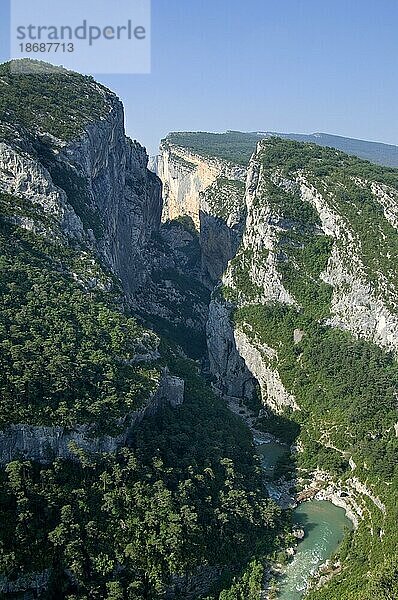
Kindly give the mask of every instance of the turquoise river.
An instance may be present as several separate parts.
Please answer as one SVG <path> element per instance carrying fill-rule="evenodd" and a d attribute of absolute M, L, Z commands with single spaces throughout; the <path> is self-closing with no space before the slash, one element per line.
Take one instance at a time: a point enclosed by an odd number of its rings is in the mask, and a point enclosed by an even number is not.
<path fill-rule="evenodd" d="M 318 570 L 320 566 L 333 556 L 342 541 L 347 529 L 352 529 L 352 523 L 346 516 L 344 510 L 327 501 L 320 501 L 314 500 L 301 503 L 293 512 L 293 521 L 305 530 L 305 538 L 298 544 L 296 553 L 292 560 L 287 566 L 285 572 L 280 581 L 280 590 L 278 596 L 278 600 L 300 600 L 304 596 L 307 584 L 310 578 Z M 272 478 L 272 473 L 279 458 L 287 454 L 287 447 L 276 442 L 272 442 L 268 444 L 261 444 L 258 448 L 264 470 L 268 476 Z"/>

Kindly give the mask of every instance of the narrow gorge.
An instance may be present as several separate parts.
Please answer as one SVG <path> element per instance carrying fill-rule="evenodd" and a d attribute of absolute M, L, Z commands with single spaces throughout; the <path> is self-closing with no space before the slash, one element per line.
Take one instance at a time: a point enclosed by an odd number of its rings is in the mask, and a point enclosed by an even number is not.
<path fill-rule="evenodd" d="M 0 66 L 0 257 L 2 304 L 1 322 L 0 513 L 4 524 L 0 536 L 0 593 L 5 599 L 126 600 L 190 599 L 215 600 L 299 599 L 320 600 L 391 600 L 396 589 L 396 501 L 398 298 L 396 257 L 398 248 L 398 170 L 374 164 L 335 149 L 266 134 L 171 133 L 161 142 L 160 155 L 149 161 L 145 148 L 125 135 L 123 106 L 115 94 L 92 79 L 62 69 L 50 78 L 34 72 L 13 78 L 7 63 Z"/>
<path fill-rule="evenodd" d="M 281 598 L 301 598 L 311 574 L 327 586 L 309 593 L 308 598 L 341 598 L 341 581 L 347 581 L 347 571 L 352 570 L 347 587 L 357 598 L 364 588 L 360 566 L 355 561 L 356 548 L 369 548 L 368 567 L 391 569 L 393 539 L 385 540 L 387 527 L 394 537 L 395 501 L 388 489 L 396 460 L 396 381 L 397 318 L 396 257 L 398 196 L 395 170 L 378 167 L 336 151 L 270 137 L 258 142 L 249 161 L 247 144 L 253 143 L 252 135 L 231 134 L 171 134 L 163 141 L 157 164 L 165 192 L 164 219 L 189 216 L 198 228 L 202 253 L 203 277 L 214 284 L 206 327 L 209 366 L 214 388 L 249 425 L 263 455 L 276 455 L 276 480 L 265 484 L 271 497 L 284 508 L 312 498 L 324 503 L 325 499 L 344 509 L 349 519 L 330 514 L 333 524 L 323 544 L 340 528 L 341 534 L 328 554 L 322 556 L 322 541 L 314 539 L 309 562 L 293 559 L 293 565 L 302 562 L 300 571 L 281 583 Z M 308 518 L 315 529 L 325 523 L 317 523 L 316 508 L 310 501 Z M 346 535 L 343 549 L 335 555 L 345 525 L 357 533 Z M 384 408 L 370 407 L 377 397 Z M 296 517 L 303 522 L 304 503 Z"/>

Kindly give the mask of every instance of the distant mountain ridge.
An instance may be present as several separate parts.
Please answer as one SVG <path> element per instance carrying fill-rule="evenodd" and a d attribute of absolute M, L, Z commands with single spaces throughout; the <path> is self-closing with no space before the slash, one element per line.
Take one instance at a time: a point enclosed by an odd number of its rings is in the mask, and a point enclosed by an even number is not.
<path fill-rule="evenodd" d="M 262 138 L 278 137 L 283 139 L 316 144 L 322 147 L 330 147 L 383 166 L 392 167 L 398 167 L 398 146 L 322 133 L 304 134 L 272 132 L 266 131 L 244 132 L 229 130 L 224 133 L 198 132 L 174 132 L 169 134 L 162 143 L 189 149 L 195 153 L 206 156 L 220 158 L 238 164 L 247 165 L 256 148 L 257 144 Z"/>

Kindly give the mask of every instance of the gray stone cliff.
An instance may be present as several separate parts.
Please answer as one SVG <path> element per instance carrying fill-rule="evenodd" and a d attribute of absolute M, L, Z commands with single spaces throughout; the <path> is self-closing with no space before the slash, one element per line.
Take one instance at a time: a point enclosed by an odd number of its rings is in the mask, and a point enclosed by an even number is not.
<path fill-rule="evenodd" d="M 16 460 L 32 460 L 44 463 L 49 462 L 57 458 L 70 459 L 76 459 L 76 451 L 81 450 L 89 454 L 102 453 L 114 453 L 128 442 L 129 438 L 133 433 L 134 427 L 146 417 L 153 416 L 163 407 L 167 405 L 174 407 L 181 405 L 184 400 L 184 380 L 164 373 L 156 390 L 141 409 L 130 414 L 120 421 L 119 426 L 122 432 L 114 437 L 107 435 L 98 436 L 95 432 L 95 425 L 81 425 L 69 430 L 59 426 L 48 427 L 17 424 L 10 426 L 7 430 L 0 432 L 0 463 L 4 464 Z"/>
<path fill-rule="evenodd" d="M 148 157 L 145 149 L 137 142 L 131 140 L 125 136 L 123 105 L 112 92 L 106 92 L 107 112 L 105 117 L 87 125 L 84 132 L 75 139 L 67 142 L 43 135 L 35 137 L 26 134 L 26 138 L 0 144 L 0 191 L 22 197 L 41 207 L 52 223 L 48 235 L 75 240 L 95 250 L 111 271 L 121 280 L 125 293 L 130 296 L 145 279 L 146 274 L 145 247 L 150 238 L 159 228 L 162 208 L 161 183 L 155 174 L 148 170 Z"/>

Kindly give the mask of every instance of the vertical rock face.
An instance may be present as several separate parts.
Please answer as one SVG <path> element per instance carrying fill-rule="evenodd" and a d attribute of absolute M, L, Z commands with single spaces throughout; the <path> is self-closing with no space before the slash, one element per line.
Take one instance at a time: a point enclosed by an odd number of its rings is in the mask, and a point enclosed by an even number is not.
<path fill-rule="evenodd" d="M 383 174 L 375 172 L 376 182 L 354 174 L 358 166 L 352 167 L 353 174 L 345 179 L 337 174 L 335 182 L 329 177 L 315 179 L 305 168 L 283 175 L 284 162 L 265 168 L 263 160 L 268 150 L 267 142 L 262 142 L 249 166 L 245 197 L 247 216 L 241 245 L 234 260 L 230 262 L 223 278 L 224 285 L 230 289 L 240 304 L 274 302 L 303 308 L 303 298 L 293 292 L 293 278 L 301 268 L 301 276 L 330 286 L 331 296 L 329 324 L 347 330 L 356 336 L 370 340 L 387 349 L 398 350 L 398 289 L 396 285 L 396 267 L 392 263 L 393 250 L 397 228 L 396 215 L 398 204 L 397 189 L 383 183 Z M 314 244 L 318 242 L 330 247 L 325 256 L 324 268 L 314 271 L 315 264 L 299 264 L 295 256 L 301 257 L 297 249 L 304 249 L 311 235 Z M 286 268 L 293 269 L 292 276 L 286 277 Z M 366 226 L 376 228 L 373 237 Z M 361 206 L 366 206 L 367 214 Z"/>
<path fill-rule="evenodd" d="M 40 460 L 47 454 L 70 458 L 69 443 L 74 442 L 84 449 L 112 452 L 125 442 L 128 430 L 140 418 L 161 406 L 160 393 L 172 404 L 181 402 L 181 386 L 175 385 L 173 397 L 171 378 L 159 380 L 160 369 L 157 337 L 137 325 L 135 321 L 123 312 L 121 305 L 133 304 L 134 293 L 148 279 L 150 272 L 148 246 L 160 227 L 162 206 L 161 183 L 158 177 L 148 170 L 148 157 L 144 148 L 125 136 L 123 106 L 114 94 L 91 79 L 63 70 L 47 79 L 37 75 L 21 75 L 14 80 L 7 65 L 0 66 L 0 88 L 2 95 L 0 118 L 0 191 L 2 240 L 14 247 L 15 254 L 3 248 L 2 259 L 10 272 L 7 276 L 17 292 L 10 296 L 7 317 L 12 321 L 16 319 L 36 343 L 51 344 L 59 335 L 63 342 L 53 348 L 61 363 L 67 362 L 71 351 L 77 370 L 71 375 L 65 367 L 64 391 L 53 397 L 54 383 L 44 392 L 45 384 L 41 384 L 41 395 L 27 394 L 15 410 L 1 416 L 5 429 L 0 435 L 0 459 L 3 463 L 17 456 Z M 108 408 L 107 421 L 114 427 L 120 425 L 120 436 L 112 438 L 103 422 L 101 431 L 94 431 L 93 422 L 100 421 L 99 412 L 77 413 L 70 417 L 67 431 L 58 408 L 63 404 L 72 413 L 85 396 L 93 406 L 98 392 L 98 406 L 110 399 L 99 384 L 87 394 L 86 386 L 91 386 L 90 366 L 80 382 L 78 372 L 91 364 L 101 380 L 103 376 L 111 379 L 119 368 L 135 393 L 131 403 L 122 403 L 127 394 L 114 387 L 115 398 L 119 395 L 120 407 L 111 418 Z M 18 360 L 9 354 L 10 370 L 1 381 L 11 398 L 16 396 L 14 380 L 21 376 Z M 8 340 L 2 335 L 6 353 L 12 347 L 24 347 L 17 333 Z M 101 330 L 98 355 L 92 352 L 94 330 Z M 31 296 L 41 294 L 42 304 L 32 310 Z M 29 351 L 29 359 L 40 361 L 39 352 Z M 107 361 L 112 365 L 105 374 L 100 365 Z M 50 373 L 53 380 L 60 376 L 56 366 Z M 26 305 L 33 313 L 32 323 L 28 322 Z M 25 401 L 31 407 L 28 414 L 21 409 Z M 54 318 L 55 310 L 64 317 Z M 74 388 L 70 381 L 79 382 Z M 20 279 L 26 279 L 22 288 Z"/>
<path fill-rule="evenodd" d="M 295 410 L 299 409 L 295 398 L 285 389 L 278 371 L 272 364 L 277 364 L 278 357 L 277 352 L 268 346 L 250 338 L 245 332 L 240 329 L 235 329 L 234 336 L 237 352 L 243 359 L 247 368 L 259 384 L 263 403 L 270 407 L 274 412 L 279 413 L 288 408 Z"/>
<path fill-rule="evenodd" d="M 119 100 L 112 96 L 110 110 L 106 118 L 89 126 L 81 138 L 67 145 L 58 156 L 58 160 L 67 164 L 87 181 L 87 191 L 92 200 L 94 209 L 102 221 L 103 233 L 98 236 L 97 243 L 112 270 L 120 277 L 127 293 L 131 295 L 141 282 L 145 272 L 145 262 L 143 258 L 143 249 L 153 233 L 159 229 L 161 212 L 161 185 L 157 176 L 148 170 L 148 157 L 145 149 L 125 136 L 123 108 Z"/>
<path fill-rule="evenodd" d="M 246 208 L 246 218 L 242 243 L 238 250 L 234 261 L 229 264 L 224 274 L 223 279 L 224 284 L 234 290 L 238 296 L 250 296 L 250 302 L 269 302 L 274 301 L 294 305 L 295 300 L 283 284 L 281 274 L 277 268 L 280 252 L 277 247 L 278 239 L 278 233 L 284 226 L 283 220 L 273 213 L 271 207 L 266 203 L 260 203 L 256 200 L 261 193 L 264 182 L 264 173 L 261 165 L 254 156 L 250 163 L 247 176 L 245 200 Z"/>
<path fill-rule="evenodd" d="M 212 184 L 221 172 L 222 166 L 215 161 L 207 161 L 203 158 L 195 155 L 187 150 L 169 145 L 168 141 L 162 141 L 158 165 L 158 173 L 163 183 L 164 195 L 163 220 L 174 219 L 183 215 L 190 216 L 199 229 L 199 216 L 201 208 L 200 193 Z"/>
<path fill-rule="evenodd" d="M 117 96 L 93 82 L 88 84 L 87 93 L 99 96 L 103 103 L 101 117 L 84 123 L 80 131 L 70 139 L 58 138 L 46 131 L 26 130 L 21 123 L 13 123 L 14 138 L 12 142 L 9 135 L 0 146 L 0 165 L 1 173 L 0 190 L 28 199 L 35 204 L 40 204 L 46 215 L 54 220 L 53 227 L 68 237 L 78 239 L 89 246 L 96 249 L 110 270 L 121 279 L 125 291 L 129 296 L 144 281 L 146 268 L 144 250 L 146 244 L 159 227 L 162 207 L 161 182 L 155 174 L 148 170 L 148 157 L 145 149 L 125 136 L 123 107 Z"/>
<path fill-rule="evenodd" d="M 362 168 L 358 161 L 327 152 L 315 160 L 335 161 L 333 177 L 329 175 L 313 176 L 311 160 L 305 158 L 305 147 L 291 146 L 282 149 L 279 161 L 274 158 L 277 141 L 260 142 L 249 166 L 246 183 L 244 232 L 241 243 L 222 276 L 222 292 L 211 302 L 207 333 L 211 369 L 224 393 L 230 395 L 233 389 L 244 397 L 250 396 L 252 385 L 246 386 L 250 376 L 260 384 L 263 401 L 278 412 L 288 406 L 297 410 L 298 404 L 293 394 L 285 389 L 278 373 L 278 356 L 276 350 L 259 341 L 253 323 L 244 320 L 235 326 L 231 320 L 231 307 L 270 306 L 292 307 L 293 312 L 305 314 L 309 311 L 329 326 L 349 331 L 355 336 L 374 342 L 383 348 L 396 351 L 398 347 L 396 269 L 391 261 L 396 237 L 397 189 L 383 180 L 384 174 L 376 169 L 366 177 L 355 174 Z M 302 168 L 287 171 L 285 163 L 295 151 L 301 160 Z M 339 170 L 341 160 L 347 160 L 351 175 L 341 177 Z M 306 332 L 296 327 L 301 336 L 292 335 L 292 343 L 300 344 Z M 367 240 L 366 218 L 376 232 Z M 386 255 L 383 259 L 383 245 Z"/>
<path fill-rule="evenodd" d="M 218 157 L 202 155 L 187 148 L 180 147 L 167 138 L 162 142 L 157 163 L 158 174 L 163 183 L 164 206 L 162 220 L 171 220 L 185 215 L 191 218 L 199 232 L 202 252 L 202 264 L 203 274 L 211 286 L 220 279 L 229 261 L 235 254 L 241 239 L 245 209 L 243 201 L 246 172 L 245 167 Z"/>
<path fill-rule="evenodd" d="M 89 454 L 106 453 L 114 453 L 123 446 L 133 433 L 134 427 L 146 417 L 155 415 L 162 407 L 169 405 L 174 408 L 181 405 L 184 399 L 184 381 L 179 378 L 163 373 L 156 390 L 148 399 L 145 405 L 139 410 L 127 415 L 118 422 L 123 431 L 117 436 L 105 435 L 97 436 L 94 425 L 80 425 L 71 430 L 58 426 L 48 427 L 50 426 L 13 425 L 5 431 L 0 432 L 0 464 L 5 464 L 15 460 L 32 460 L 44 463 L 60 458 L 72 460 L 76 458 L 74 448 L 82 449 Z"/>
<path fill-rule="evenodd" d="M 200 212 L 200 219 L 201 264 L 204 277 L 208 281 L 213 285 L 220 280 L 229 262 L 236 254 L 241 238 L 243 221 L 240 220 L 234 223 L 230 221 L 226 222 L 222 219 L 205 212 Z"/>
<path fill-rule="evenodd" d="M 213 284 L 221 280 L 229 261 L 235 256 L 241 241 L 243 233 L 246 213 L 244 202 L 245 184 L 239 179 L 230 179 L 220 175 L 212 185 L 202 192 L 201 197 L 200 226 L 200 235 L 202 254 L 202 266 L 203 272 L 209 281 Z"/>
<path fill-rule="evenodd" d="M 226 397 L 251 400 L 254 395 L 257 383 L 253 374 L 249 369 L 237 346 L 234 329 L 231 319 L 232 306 L 224 302 L 222 298 L 216 296 L 212 300 L 209 310 L 209 315 L 206 328 L 210 370 L 215 378 L 218 391 Z"/>
<path fill-rule="evenodd" d="M 236 328 L 232 322 L 232 306 L 217 296 L 212 299 L 209 310 L 209 315 L 206 328 L 210 370 L 215 378 L 217 389 L 224 397 L 250 401 L 254 399 L 259 385 L 263 403 L 277 413 L 283 412 L 285 408 L 299 409 L 296 399 L 285 388 L 276 367 L 277 361 L 277 355 L 276 351 L 248 335 L 240 328 Z"/>

